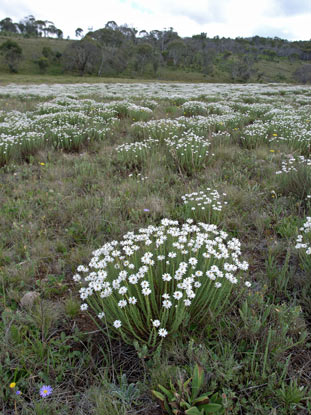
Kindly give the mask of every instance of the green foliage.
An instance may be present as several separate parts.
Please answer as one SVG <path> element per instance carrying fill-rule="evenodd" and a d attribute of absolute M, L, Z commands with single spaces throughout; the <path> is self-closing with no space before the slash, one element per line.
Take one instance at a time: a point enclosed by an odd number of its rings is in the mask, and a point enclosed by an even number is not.
<path fill-rule="evenodd" d="M 22 49 L 17 42 L 14 41 L 10 39 L 8 39 L 8 40 L 1 44 L 0 47 L 0 52 L 4 57 L 11 73 L 18 73 L 18 65 L 19 63 L 22 59 Z"/>
<path fill-rule="evenodd" d="M 298 405 L 305 397 L 305 391 L 303 386 L 299 386 L 297 380 L 298 379 L 291 379 L 289 385 L 284 382 L 283 382 L 281 387 L 277 392 L 277 394 L 281 399 L 286 408 L 291 408 L 295 409 Z"/>
<path fill-rule="evenodd" d="M 48 67 L 49 65 L 49 61 L 47 57 L 43 56 L 39 58 L 36 62 L 38 65 L 40 69 L 40 71 L 44 73 Z"/>
<path fill-rule="evenodd" d="M 128 384 L 128 382 L 126 374 L 121 374 L 119 381 L 119 386 L 113 383 L 109 384 L 109 387 L 111 395 L 117 398 L 127 407 L 131 407 L 135 403 L 136 403 L 141 394 L 140 388 L 141 386 L 139 382 L 133 383 Z"/>
<path fill-rule="evenodd" d="M 152 394 L 159 400 L 163 411 L 168 414 L 172 415 L 179 414 L 192 415 L 223 414 L 224 412 L 222 400 L 214 390 L 206 392 L 204 391 L 206 387 L 203 368 L 196 364 L 193 370 L 192 376 L 186 380 L 180 375 L 175 384 L 170 380 L 169 389 L 159 384 L 158 387 L 160 391 L 152 390 Z"/>

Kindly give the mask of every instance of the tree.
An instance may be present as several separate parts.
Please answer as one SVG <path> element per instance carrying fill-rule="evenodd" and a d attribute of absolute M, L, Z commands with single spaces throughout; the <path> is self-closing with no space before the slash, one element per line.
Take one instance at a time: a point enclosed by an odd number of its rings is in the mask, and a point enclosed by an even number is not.
<path fill-rule="evenodd" d="M 175 39 L 177 40 L 172 40 L 172 41 L 168 43 L 167 48 L 168 52 L 168 56 L 173 59 L 173 64 L 176 65 L 174 66 L 179 65 L 181 59 L 184 53 L 185 53 L 186 47 L 185 43 L 181 40 Z"/>
<path fill-rule="evenodd" d="M 69 70 L 78 71 L 82 77 L 86 72 L 91 73 L 95 71 L 98 65 L 99 57 L 99 52 L 97 47 L 93 42 L 88 39 L 84 38 L 84 39 L 70 44 L 65 50 L 63 56 L 63 61 L 66 69 Z"/>
<path fill-rule="evenodd" d="M 98 71 L 98 76 L 101 76 L 104 68 L 105 61 L 109 60 L 111 61 L 116 60 L 116 55 L 120 52 L 120 48 L 122 44 L 126 38 L 117 28 L 118 27 L 115 22 L 108 22 L 104 28 L 88 33 L 85 37 L 94 40 L 101 52 L 101 62 Z"/>
<path fill-rule="evenodd" d="M 0 31 L 7 32 L 16 33 L 18 32 L 17 27 L 18 26 L 14 23 L 13 23 L 12 19 L 7 17 L 7 18 L 4 19 L 0 21 Z"/>
<path fill-rule="evenodd" d="M 146 65 L 151 59 L 153 51 L 153 50 L 152 46 L 148 43 L 143 43 L 139 45 L 138 45 L 136 50 L 137 56 L 136 67 L 137 71 L 139 68 L 142 74 L 144 70 Z"/>
<path fill-rule="evenodd" d="M 42 36 L 43 32 L 45 35 L 45 31 L 46 23 L 48 22 L 41 20 L 36 20 L 35 24 L 37 25 L 37 29 L 40 36 Z"/>
<path fill-rule="evenodd" d="M 22 59 L 22 49 L 16 42 L 9 39 L 0 46 L 0 52 L 4 57 L 9 67 L 10 72 L 15 73 L 19 72 L 18 71 L 18 65 L 19 63 Z"/>
<path fill-rule="evenodd" d="M 58 39 L 63 39 L 63 31 L 60 29 L 56 29 L 56 32 L 55 32 L 57 36 Z"/>
<path fill-rule="evenodd" d="M 300 83 L 306 84 L 307 83 L 311 83 L 311 64 L 306 64 L 301 66 L 295 71 L 294 76 L 295 80 L 296 80 Z"/>
<path fill-rule="evenodd" d="M 83 29 L 79 27 L 75 30 L 75 36 L 78 37 L 82 37 L 83 35 Z"/>
<path fill-rule="evenodd" d="M 33 15 L 29 15 L 28 17 L 27 15 L 21 23 L 24 25 L 25 29 L 25 35 L 28 37 L 37 37 L 39 32 L 38 31 L 38 27 L 36 23 L 36 20 Z"/>

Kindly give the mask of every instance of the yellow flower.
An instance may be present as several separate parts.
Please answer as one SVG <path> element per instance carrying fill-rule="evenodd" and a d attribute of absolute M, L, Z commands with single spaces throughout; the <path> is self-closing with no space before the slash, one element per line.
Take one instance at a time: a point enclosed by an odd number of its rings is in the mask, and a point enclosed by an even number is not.
<path fill-rule="evenodd" d="M 17 385 L 15 384 L 17 383 L 14 382 L 10 383 L 9 387 L 12 388 L 13 388 Z"/>
<path fill-rule="evenodd" d="M 40 162 L 40 165 L 44 166 L 45 164 L 46 163 Z"/>
<path fill-rule="evenodd" d="M 274 136 L 275 136 L 279 135 L 276 133 L 271 134 Z"/>
<path fill-rule="evenodd" d="M 272 149 L 270 149 L 270 153 L 271 151 L 272 153 L 276 151 Z"/>

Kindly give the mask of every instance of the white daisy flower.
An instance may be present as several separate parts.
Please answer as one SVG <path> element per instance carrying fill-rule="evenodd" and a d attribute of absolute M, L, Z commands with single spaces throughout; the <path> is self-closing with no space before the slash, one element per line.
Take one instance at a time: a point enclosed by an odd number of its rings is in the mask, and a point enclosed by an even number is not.
<path fill-rule="evenodd" d="M 116 328 L 120 328 L 122 324 L 120 320 L 115 320 L 113 324 L 114 327 Z"/>
<path fill-rule="evenodd" d="M 169 300 L 164 300 L 162 304 L 164 308 L 168 309 L 172 306 L 172 302 Z"/>
<path fill-rule="evenodd" d="M 127 301 L 125 300 L 121 300 L 118 302 L 118 306 L 121 308 L 123 308 L 127 305 Z"/>
<path fill-rule="evenodd" d="M 182 298 L 183 295 L 181 291 L 175 291 L 173 295 L 173 296 L 176 300 L 180 300 L 178 299 Z"/>
<path fill-rule="evenodd" d="M 166 329 L 162 328 L 160 329 L 159 329 L 158 333 L 160 337 L 166 337 L 168 333 L 168 331 Z"/>

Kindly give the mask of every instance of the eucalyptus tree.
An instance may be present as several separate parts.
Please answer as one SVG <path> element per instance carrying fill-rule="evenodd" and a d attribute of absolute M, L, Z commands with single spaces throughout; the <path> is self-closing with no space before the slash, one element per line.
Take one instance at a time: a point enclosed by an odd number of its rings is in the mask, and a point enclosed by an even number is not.
<path fill-rule="evenodd" d="M 118 28 L 118 27 L 114 21 L 111 21 L 106 24 L 105 28 L 100 29 L 93 32 L 89 32 L 86 36 L 86 38 L 93 40 L 96 44 L 99 49 L 100 53 L 100 64 L 98 70 L 98 76 L 101 76 L 104 68 L 105 62 L 106 61 L 110 62 L 110 66 L 114 60 L 120 64 L 121 63 L 117 58 L 118 53 L 120 53 L 120 49 L 122 44 L 125 40 L 125 36 Z"/>
<path fill-rule="evenodd" d="M 18 27 L 16 23 L 13 23 L 12 19 L 8 17 L 3 19 L 0 22 L 0 31 L 3 32 L 14 33 L 18 33 Z"/>
<path fill-rule="evenodd" d="M 83 37 L 83 29 L 79 27 L 75 30 L 75 36 L 78 37 Z"/>
<path fill-rule="evenodd" d="M 76 71 L 82 76 L 86 73 L 94 73 L 99 63 L 99 51 L 95 43 L 89 39 L 84 38 L 80 41 L 76 41 L 69 44 L 65 50 L 62 56 L 63 63 L 66 70 L 72 71 Z"/>

